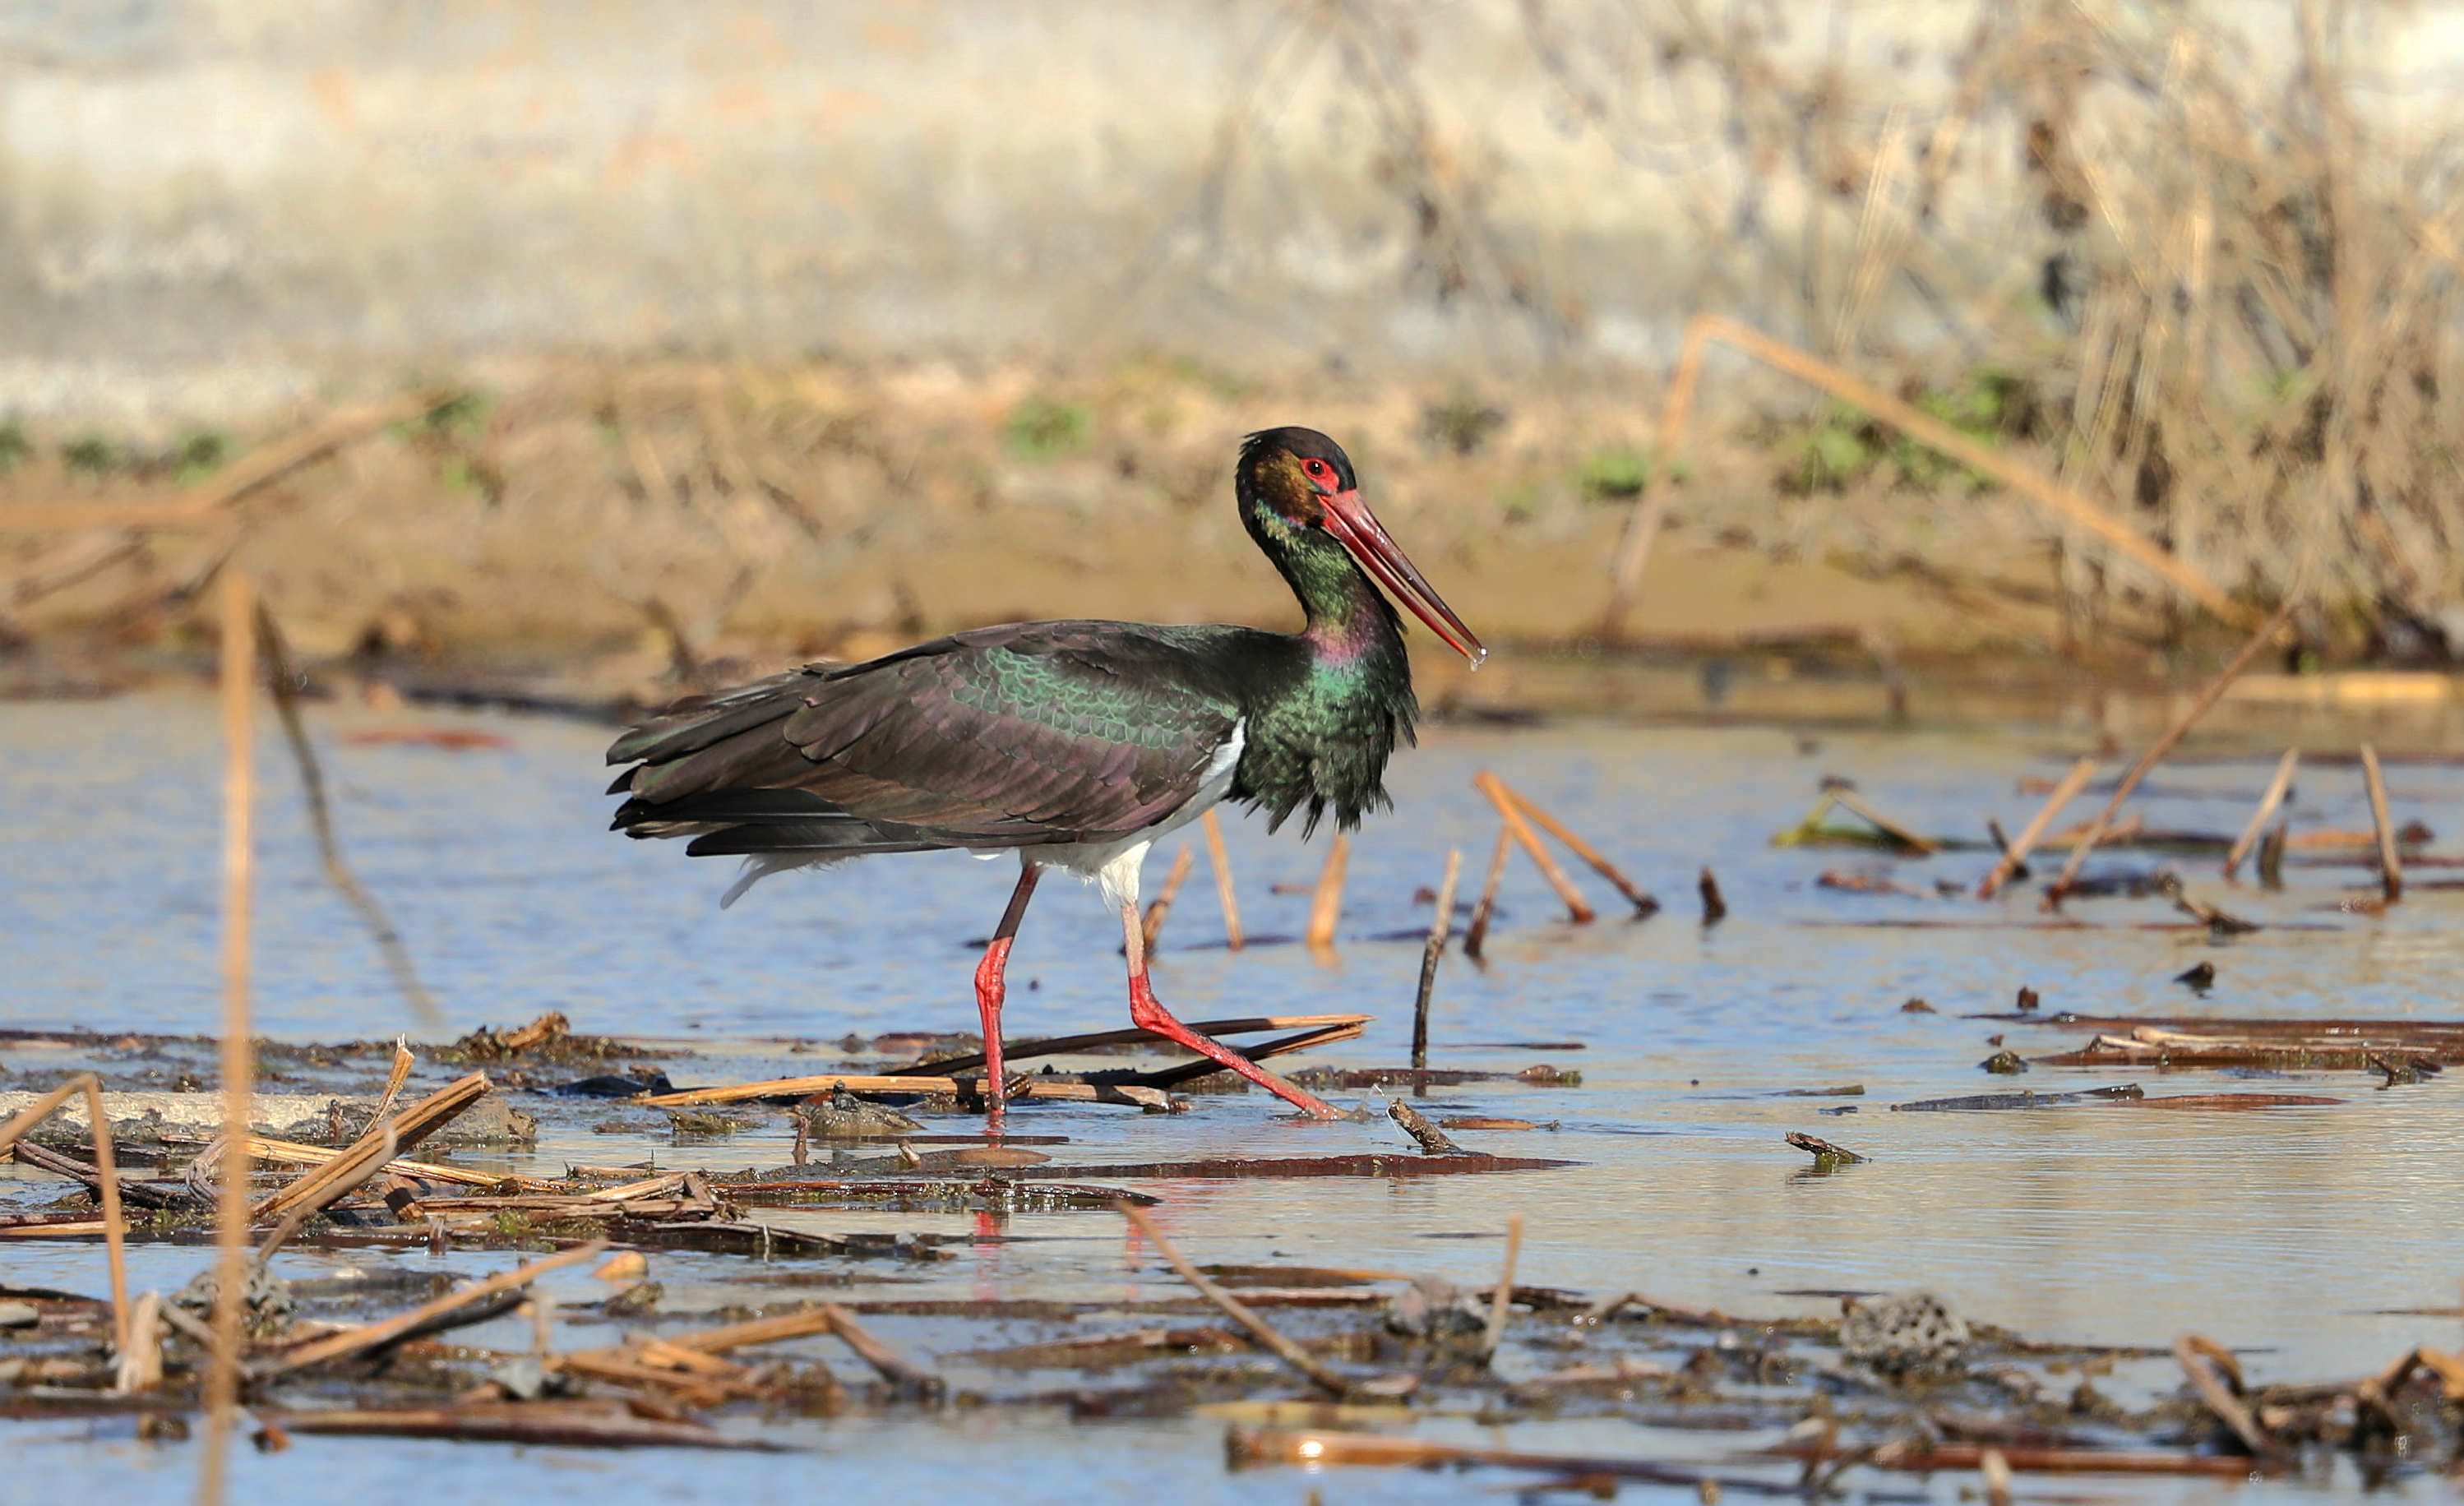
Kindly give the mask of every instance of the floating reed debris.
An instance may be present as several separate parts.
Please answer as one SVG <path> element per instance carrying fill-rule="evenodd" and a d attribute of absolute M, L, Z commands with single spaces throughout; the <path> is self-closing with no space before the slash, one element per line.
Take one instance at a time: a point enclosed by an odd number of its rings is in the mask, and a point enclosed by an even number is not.
<path fill-rule="evenodd" d="M 125 1225 L 121 1206 L 121 1190 L 108 1121 L 104 1111 L 99 1078 L 91 1072 L 78 1074 L 41 1097 L 0 1127 L 0 1153 L 15 1151 L 22 1157 L 18 1142 L 59 1106 L 80 1093 L 86 1098 L 91 1125 L 96 1192 L 102 1215 L 112 1295 L 115 1344 L 125 1354 L 131 1342 L 130 1312 L 125 1261 Z"/>
<path fill-rule="evenodd" d="M 1512 845 L 1512 829 L 1502 821 L 1484 885 L 1465 933 L 1464 949 L 1466 955 L 1476 961 L 1482 958 L 1486 935 Z"/>
<path fill-rule="evenodd" d="M 1331 947 L 1340 916 L 1350 844 L 1350 834 L 1338 831 L 1334 836 L 1315 887 L 1305 939 L 1312 949 L 1323 949 Z"/>
<path fill-rule="evenodd" d="M 1237 951 L 1243 949 L 1244 942 L 1233 874 L 1217 810 L 1211 807 L 1204 814 L 1201 820 L 1223 919 L 1227 949 Z"/>
<path fill-rule="evenodd" d="M 2258 841 L 2269 820 L 2289 794 L 2299 756 L 2299 749 L 2288 748 L 2281 756 L 2273 776 L 2250 820 L 2233 845 L 2224 862 L 2222 875 L 2228 881 L 2233 880 L 2241 863 Z"/>
<path fill-rule="evenodd" d="M 2067 772 L 2015 840 L 2006 845 L 1999 860 L 1978 885 L 1976 898 L 1990 899 L 2023 867 L 2026 859 L 2059 814 L 2092 777 L 2097 766 L 2096 760 L 2082 756 Z"/>
<path fill-rule="evenodd" d="M 2112 797 L 2079 839 L 2046 895 L 2048 906 L 2057 905 L 2074 884 L 2084 862 L 2110 824 L 2113 817 L 2148 773 L 2215 704 L 2260 652 L 2277 640 L 2299 600 L 2299 593 L 2291 593 L 2277 612 L 2259 627 L 2185 711 L 2148 748 L 2118 782 Z"/>
<path fill-rule="evenodd" d="M 1475 775 L 1474 782 L 1496 807 L 1511 839 L 1524 849 L 1567 908 L 1570 923 L 1588 924 L 1596 916 L 1532 831 L 1512 793 L 1492 773 L 1483 770 Z"/>
<path fill-rule="evenodd" d="M 1462 865 L 1461 850 L 1450 848 L 1437 898 L 1430 931 L 1424 947 L 1416 997 L 1411 1064 L 1416 1068 L 1426 1067 L 1429 1010 L 1436 978 L 1446 940 L 1451 931 L 1455 897 Z"/>
<path fill-rule="evenodd" d="M 245 1262 L 250 1193 L 248 1135 L 253 1069 L 250 1034 L 250 976 L 253 852 L 253 708 L 255 613 L 252 582 L 237 569 L 225 569 L 220 580 L 220 708 L 225 754 L 223 830 L 224 914 L 221 966 L 224 1002 L 220 1054 L 226 1147 L 220 1166 L 211 1357 L 205 1388 L 207 1435 L 201 1452 L 199 1496 L 202 1506 L 217 1506 L 223 1497 L 229 1441 L 236 1416 Z"/>
<path fill-rule="evenodd" d="M 1142 944 L 1149 952 L 1153 951 L 1165 920 L 1193 862 L 1192 850 L 1185 842 L 1178 851 L 1157 896 L 1148 906 L 1142 919 Z"/>
<path fill-rule="evenodd" d="M 2380 761 L 2373 746 L 2364 743 L 2360 752 L 2372 816 L 2381 873 L 2383 900 L 2390 905 L 2401 899 L 2403 890 L 2402 868 L 2396 835 L 2390 818 Z"/>
<path fill-rule="evenodd" d="M 1714 926 L 1726 918 L 1728 912 L 1721 888 L 1711 868 L 1705 864 L 1700 871 L 1698 885 L 1702 906 L 1702 924 L 1705 928 Z"/>
<path fill-rule="evenodd" d="M 577 1244 L 559 1253 L 459 1287 L 397 1316 L 319 1338 L 276 1354 L 255 1368 L 267 1379 L 365 1352 L 401 1339 L 438 1318 L 528 1286 L 540 1276 L 592 1259 L 609 1249 L 609 1241 L 593 1240 Z M 224 1290 L 236 1293 L 236 1283 Z"/>
<path fill-rule="evenodd" d="M 1229 1317 L 1264 1347 L 1320 1388 L 1339 1399 L 1352 1395 L 1356 1388 L 1350 1383 L 1281 1334 L 1255 1312 L 1207 1277 L 1173 1246 L 1141 1209 L 1124 1200 L 1116 1206 L 1126 1219 L 1196 1292 Z"/>

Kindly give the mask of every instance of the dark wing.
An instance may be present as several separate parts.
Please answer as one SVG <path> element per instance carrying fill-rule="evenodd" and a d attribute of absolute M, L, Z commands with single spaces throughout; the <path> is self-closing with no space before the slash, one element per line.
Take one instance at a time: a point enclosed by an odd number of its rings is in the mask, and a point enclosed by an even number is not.
<path fill-rule="evenodd" d="M 1197 793 L 1209 762 L 1233 733 L 1242 709 L 1189 630 L 1076 622 L 1020 624 L 958 634 L 858 666 L 810 666 L 657 717 L 615 742 L 610 762 L 638 762 L 610 791 L 630 794 L 614 823 L 637 836 L 696 835 L 693 852 L 882 851 L 1112 840 L 1159 822 Z"/>

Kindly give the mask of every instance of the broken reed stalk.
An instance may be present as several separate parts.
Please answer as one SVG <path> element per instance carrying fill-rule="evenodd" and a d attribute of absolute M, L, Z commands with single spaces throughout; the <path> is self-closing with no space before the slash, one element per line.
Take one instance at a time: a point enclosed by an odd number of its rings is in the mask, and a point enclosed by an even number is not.
<path fill-rule="evenodd" d="M 2373 745 L 2365 743 L 2360 752 L 2372 816 L 2382 875 L 2383 898 L 2391 905 L 2402 898 L 2403 886 L 2400 853 L 2388 808 L 2381 765 Z"/>
<path fill-rule="evenodd" d="M 2289 839 L 2289 818 L 2278 820 L 2261 840 L 2258 851 L 2256 869 L 2262 886 L 2269 889 L 2280 889 L 2282 862 Z"/>
<path fill-rule="evenodd" d="M 1496 779 L 1496 786 L 1523 816 L 1552 836 L 1614 885 L 1634 907 L 1639 919 L 1655 914 L 1661 907 L 1655 897 L 1639 889 L 1606 857 L 1520 792 Z"/>
<path fill-rule="evenodd" d="M 1465 933 L 1464 953 L 1476 961 L 1482 958 L 1485 939 L 1511 849 L 1512 840 L 1510 828 L 1502 822 L 1484 885 Z"/>
<path fill-rule="evenodd" d="M 2299 759 L 2299 750 L 2288 748 L 2282 755 L 2273 777 L 2249 822 L 2232 847 L 2223 864 L 2222 875 L 2228 882 L 2233 880 L 2239 866 L 2259 840 L 2268 821 L 2289 793 Z"/>
<path fill-rule="evenodd" d="M 253 1069 L 250 1036 L 250 976 L 253 847 L 253 696 L 254 665 L 253 587 L 246 574 L 228 568 L 219 580 L 221 717 L 226 757 L 223 821 L 224 917 L 221 966 L 224 1003 L 220 1057 L 225 1150 L 217 1169 L 219 1184 L 215 1303 L 211 1317 L 215 1339 L 204 1390 L 207 1417 L 198 1493 L 200 1506 L 217 1506 L 223 1497 L 229 1441 L 235 1416 L 248 1222 L 251 1159 L 246 1142 L 250 1126 Z"/>
<path fill-rule="evenodd" d="M 1350 834 L 1338 831 L 1333 838 L 1326 862 L 1314 889 L 1306 935 L 1307 944 L 1314 949 L 1331 947 L 1340 914 L 1350 844 Z"/>
<path fill-rule="evenodd" d="M 1667 506 L 1667 487 L 1652 482 L 1671 467 L 1689 412 L 1705 345 L 1713 338 L 1810 383 L 2024 496 L 2099 537 L 2227 622 L 2248 627 L 2257 615 L 2233 600 L 2206 575 L 2091 500 L 1830 363 L 1727 317 L 1701 313 L 1688 321 L 1661 423 L 1659 450 L 1615 562 L 1603 631 L 1614 640 L 1641 574 Z"/>
<path fill-rule="evenodd" d="M 2098 764 L 2094 758 L 2081 757 L 2071 767 L 2014 841 L 2010 842 L 1976 890 L 1976 899 L 1989 899 L 2020 869 L 2029 855 L 2058 815 L 2092 777 Z"/>
<path fill-rule="evenodd" d="M 1390 1118 L 1415 1141 L 1426 1155 L 1458 1155 L 1465 1153 L 1463 1147 L 1408 1103 L 1400 1100 L 1391 1101 L 1388 1111 Z"/>
<path fill-rule="evenodd" d="M 377 945 L 397 989 L 422 1024 L 440 1028 L 444 1022 L 440 1009 L 419 977 L 407 946 L 386 912 L 344 860 L 337 839 L 321 765 L 304 728 L 287 646 L 269 607 L 260 599 L 254 614 L 268 680 L 279 722 L 300 779 L 313 833 L 325 876 L 356 912 Z"/>
<path fill-rule="evenodd" d="M 1462 864 L 1461 849 L 1450 849 L 1435 906 L 1435 911 L 1423 952 L 1416 998 L 1411 1062 L 1415 1070 L 1426 1067 L 1429 1011 L 1433 990 L 1446 940 L 1451 932 L 1454 904 Z"/>
<path fill-rule="evenodd" d="M 1159 932 L 1181 885 L 1185 880 L 1193 861 L 1191 849 L 1184 843 L 1179 850 L 1155 900 L 1151 903 L 1142 919 L 1143 947 L 1150 952 L 1155 949 Z"/>
<path fill-rule="evenodd" d="M 1497 809 L 1514 841 L 1529 855 L 1566 907 L 1571 924 L 1588 924 L 1596 917 L 1580 893 L 1545 849 L 1524 817 L 1516 797 L 1492 773 L 1484 770 L 1475 775 L 1474 782 Z"/>
<path fill-rule="evenodd" d="M 944 1387 L 942 1378 L 933 1371 L 915 1364 L 870 1334 L 858 1320 L 852 1312 L 838 1303 L 823 1303 L 820 1308 L 836 1337 L 894 1386 L 922 1394 L 936 1394 Z"/>
<path fill-rule="evenodd" d="M 2087 857 L 2108 829 L 2113 818 L 2145 775 L 2217 702 L 2251 663 L 2272 643 L 2289 621 L 2300 595 L 2292 592 L 2278 611 L 2260 626 L 2186 710 L 2157 738 L 2119 781 L 2112 797 L 2081 836 L 2047 893 L 2048 903 L 2057 903 L 2069 890 Z"/>
<path fill-rule="evenodd" d="M 549 1272 L 579 1264 L 606 1251 L 608 1240 L 585 1241 L 557 1254 L 457 1288 L 393 1318 L 331 1334 L 281 1353 L 270 1360 L 262 1371 L 267 1377 L 275 1376 L 379 1347 L 441 1316 L 524 1286 Z"/>
<path fill-rule="evenodd" d="M 1854 791 L 1841 786 L 1834 786 L 1828 792 L 1837 803 L 1865 820 L 1895 842 L 1921 856 L 1930 856 L 1939 850 L 1939 844 L 1886 817 Z"/>
<path fill-rule="evenodd" d="M 1202 816 L 1202 824 L 1224 923 L 1227 949 L 1237 951 L 1243 949 L 1244 942 L 1231 866 L 1217 812 L 1211 807 Z"/>
<path fill-rule="evenodd" d="M 1493 1294 L 1483 1343 L 1483 1355 L 1493 1358 L 1502 1341 L 1509 1312 L 1524 1226 L 1523 1215 L 1519 1212 L 1508 1215 L 1505 1255 L 1501 1277 Z"/>
<path fill-rule="evenodd" d="M 0 1154 L 5 1154 L 33 1128 L 70 1099 L 82 1092 L 87 1102 L 97 1175 L 97 1194 L 103 1220 L 112 1294 L 115 1344 L 124 1356 L 130 1343 L 131 1319 L 125 1260 L 125 1228 L 115 1154 L 98 1077 L 90 1072 L 77 1075 L 34 1102 L 0 1128 Z"/>
<path fill-rule="evenodd" d="M 1728 911 L 1723 893 L 1712 869 L 1706 865 L 1700 870 L 1698 885 L 1702 906 L 1702 925 L 1705 928 L 1715 926 L 1725 919 Z"/>
<path fill-rule="evenodd" d="M 2198 1335 L 2183 1335 L 2173 1344 L 2173 1354 L 2185 1375 L 2207 1407 L 2231 1429 L 2255 1459 L 2270 1463 L 2281 1461 L 2285 1452 L 2283 1446 L 2268 1433 L 2218 1372 L 2232 1366 L 2237 1382 L 2237 1366 L 2229 1350 Z"/>
<path fill-rule="evenodd" d="M 1140 1209 L 1125 1200 L 1114 1204 L 1120 1212 L 1192 1288 L 1247 1332 L 1249 1336 L 1305 1378 L 1338 1399 L 1351 1395 L 1356 1387 L 1270 1326 L 1261 1316 L 1204 1276 L 1175 1248 Z"/>

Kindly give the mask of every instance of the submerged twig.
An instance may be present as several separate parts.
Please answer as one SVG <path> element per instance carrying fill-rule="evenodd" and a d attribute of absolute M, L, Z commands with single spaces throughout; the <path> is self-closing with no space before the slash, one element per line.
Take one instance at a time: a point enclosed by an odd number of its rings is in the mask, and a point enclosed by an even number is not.
<path fill-rule="evenodd" d="M 1459 849 L 1450 849 L 1435 906 L 1435 911 L 1422 957 L 1416 998 L 1411 1061 L 1415 1068 L 1426 1067 L 1429 1010 L 1435 982 L 1445 943 L 1451 931 L 1455 896 L 1460 876 L 1462 856 Z"/>
<path fill-rule="evenodd" d="M 1512 840 L 1510 828 L 1502 823 L 1484 885 L 1465 933 L 1464 953 L 1476 961 L 1482 958 L 1486 935 L 1510 852 Z"/>

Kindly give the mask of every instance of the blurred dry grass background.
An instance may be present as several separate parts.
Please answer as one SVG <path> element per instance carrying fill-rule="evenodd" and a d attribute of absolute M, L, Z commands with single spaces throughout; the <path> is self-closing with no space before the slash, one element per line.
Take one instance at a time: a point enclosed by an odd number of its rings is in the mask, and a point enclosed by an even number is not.
<path fill-rule="evenodd" d="M 1533 0 L 1430 8 L 1369 0 L 1300 2 L 1115 15 L 1124 42 L 1081 15 L 1052 37 L 1089 54 L 1045 78 L 1015 20 L 961 5 L 924 8 L 923 41 L 884 23 L 833 66 L 931 71 L 934 37 L 971 36 L 987 87 L 1059 92 L 1147 63 L 1102 121 L 1015 115 L 1020 139 L 1093 131 L 1097 167 L 956 178 L 937 220 L 865 180 L 816 186 L 860 224 L 873 194 L 887 246 L 834 241 L 836 300 L 791 297 L 718 254 L 683 268 L 645 248 L 673 305 L 548 338 L 559 279 L 616 247 L 560 263 L 517 243 L 473 254 L 536 260 L 533 323 L 435 306 L 436 340 L 401 336 L 401 310 L 335 340 L 230 338 L 230 384 L 280 397 L 217 404 L 212 353 L 166 398 L 106 277 L 0 289 L 39 308 L 0 384 L 0 502 L 158 494 L 344 396 L 443 376 L 473 395 L 272 487 L 204 535 L 0 542 L 0 624 L 23 639 L 78 625 L 127 643 L 179 638 L 217 560 L 244 551 L 310 649 L 427 652 L 514 642 L 554 651 L 629 643 L 687 672 L 716 657 L 857 649 L 889 636 L 1032 613 L 1276 617 L 1281 605 L 1225 507 L 1230 441 L 1265 423 L 1314 422 L 1353 448 L 1399 535 L 1501 636 L 1571 643 L 1591 630 L 1621 514 L 1657 466 L 1652 430 L 1678 326 L 1697 309 L 1723 310 L 1871 378 L 2111 507 L 2241 597 L 2273 605 L 2315 556 L 2303 634 L 2320 655 L 2436 662 L 2464 647 L 2456 329 L 2464 123 L 2444 92 L 2464 40 L 2439 8 L 2391 3 L 1916 5 L 1833 0 Z M 1919 648 L 2024 647 L 2096 658 L 2168 649 L 2201 623 L 2145 578 L 1953 464 L 1771 376 L 1715 360 L 1636 629 L 1679 642 L 1874 634 Z M 319 11 L 323 44 L 235 37 L 296 72 L 372 45 L 359 7 Z M 82 326 L 121 355 L 143 404 L 52 381 Z M 799 37 L 713 27 L 710 50 L 793 70 Z M 943 147 L 979 168 L 999 109 L 957 109 Z M 19 197 L 6 229 L 38 253 L 77 238 Z M 760 199 L 736 227 L 748 243 L 790 232 Z M 233 329 L 222 283 L 194 293 L 201 325 Z M 752 318 L 697 313 L 763 293 Z M 138 302 L 178 315 L 159 277 Z"/>

